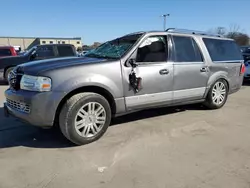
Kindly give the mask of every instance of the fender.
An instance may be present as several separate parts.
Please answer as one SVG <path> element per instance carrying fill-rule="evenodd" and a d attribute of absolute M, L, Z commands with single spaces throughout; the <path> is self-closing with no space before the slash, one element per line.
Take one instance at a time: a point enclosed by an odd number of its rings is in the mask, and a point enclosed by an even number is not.
<path fill-rule="evenodd" d="M 61 83 L 54 88 L 55 91 L 64 92 L 65 95 L 79 88 L 87 86 L 97 86 L 102 88 L 110 92 L 114 99 L 119 98 L 123 96 L 123 92 L 122 81 L 121 84 L 118 86 L 114 81 L 107 77 L 99 74 L 88 73 L 83 76 L 80 77 L 79 75 L 77 76 L 72 77 L 68 80 L 64 81 L 66 82 Z"/>
<path fill-rule="evenodd" d="M 230 89 L 230 82 L 227 75 L 228 75 L 228 73 L 224 71 L 220 71 L 216 72 L 211 75 L 210 76 L 208 80 L 207 86 L 204 96 L 205 99 L 211 87 L 217 80 L 221 79 L 225 79 L 227 81 L 229 89 Z"/>

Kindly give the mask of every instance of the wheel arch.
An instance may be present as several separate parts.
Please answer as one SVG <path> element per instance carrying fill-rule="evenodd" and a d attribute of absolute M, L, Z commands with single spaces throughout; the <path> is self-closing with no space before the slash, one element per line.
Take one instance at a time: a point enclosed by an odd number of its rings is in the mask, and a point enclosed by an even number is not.
<path fill-rule="evenodd" d="M 3 72 L 3 76 L 5 76 L 6 71 L 10 68 L 14 68 L 16 66 L 14 65 L 9 65 L 5 67 Z"/>
<path fill-rule="evenodd" d="M 218 74 L 215 75 L 210 77 L 210 79 L 208 81 L 208 86 L 205 93 L 204 98 L 206 98 L 209 91 L 212 85 L 218 81 L 220 79 L 226 80 L 225 81 L 227 85 L 228 91 L 230 90 L 230 83 L 226 75 L 222 74 L 218 75 Z"/>
<path fill-rule="evenodd" d="M 86 92 L 91 92 L 96 93 L 101 95 L 105 98 L 106 98 L 109 103 L 111 109 L 112 115 L 112 116 L 115 115 L 116 111 L 116 104 L 114 98 L 114 97 L 109 91 L 102 87 L 98 86 L 84 86 L 77 88 L 71 91 L 64 96 L 59 103 L 59 104 L 57 107 L 54 119 L 54 124 L 58 123 L 59 121 L 59 116 L 62 108 L 66 101 L 73 96 L 79 93 Z"/>

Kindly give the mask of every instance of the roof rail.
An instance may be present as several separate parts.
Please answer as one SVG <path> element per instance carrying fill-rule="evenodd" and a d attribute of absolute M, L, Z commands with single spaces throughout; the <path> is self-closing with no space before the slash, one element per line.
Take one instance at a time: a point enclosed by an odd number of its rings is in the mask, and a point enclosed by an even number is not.
<path fill-rule="evenodd" d="M 185 29 L 169 28 L 166 30 L 167 32 L 178 33 L 192 34 L 201 35 L 214 36 L 219 37 L 223 37 L 222 35 L 210 33 L 201 31 L 198 31 Z"/>

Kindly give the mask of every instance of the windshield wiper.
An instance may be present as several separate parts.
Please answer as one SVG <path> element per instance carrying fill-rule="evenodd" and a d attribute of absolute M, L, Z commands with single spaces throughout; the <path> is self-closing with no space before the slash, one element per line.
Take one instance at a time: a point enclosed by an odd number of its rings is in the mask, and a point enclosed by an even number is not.
<path fill-rule="evenodd" d="M 91 53 L 90 54 L 86 54 L 85 57 L 89 57 L 100 58 L 112 59 L 116 59 L 118 58 L 109 56 L 105 55 L 102 55 Z"/>

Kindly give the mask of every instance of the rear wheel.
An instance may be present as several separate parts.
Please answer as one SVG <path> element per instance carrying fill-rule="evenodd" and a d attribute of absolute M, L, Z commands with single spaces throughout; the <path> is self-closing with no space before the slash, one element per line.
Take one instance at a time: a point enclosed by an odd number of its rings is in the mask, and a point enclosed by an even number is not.
<path fill-rule="evenodd" d="M 223 107 L 227 100 L 228 94 L 228 87 L 227 82 L 223 79 L 219 79 L 214 83 L 208 93 L 207 98 L 205 103 L 206 104 L 204 105 L 210 109 L 218 109 L 222 107 Z"/>
<path fill-rule="evenodd" d="M 110 106 L 107 100 L 102 96 L 98 94 L 94 93 L 81 93 L 73 96 L 66 102 L 62 109 L 60 114 L 59 121 L 60 128 L 65 137 L 75 144 L 80 145 L 88 144 L 97 140 L 105 133 L 110 124 L 111 120 L 111 111 Z"/>

